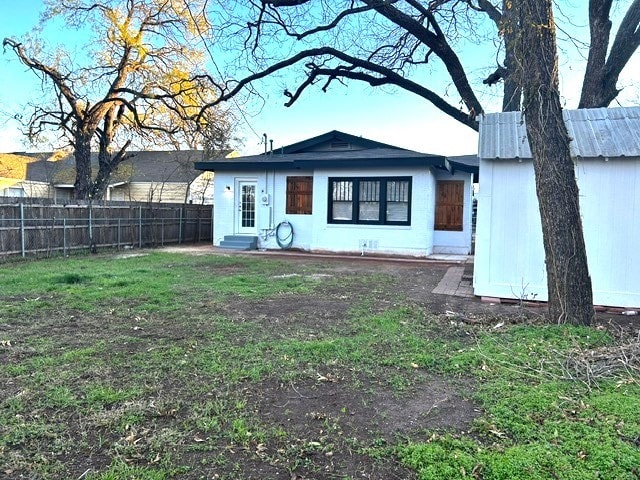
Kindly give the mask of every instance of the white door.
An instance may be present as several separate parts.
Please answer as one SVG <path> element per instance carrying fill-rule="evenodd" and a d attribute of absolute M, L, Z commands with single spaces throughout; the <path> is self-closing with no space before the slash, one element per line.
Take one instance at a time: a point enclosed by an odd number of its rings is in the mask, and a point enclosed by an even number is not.
<path fill-rule="evenodd" d="M 256 220 L 256 182 L 252 181 L 239 181 L 238 184 L 236 201 L 237 213 L 237 217 L 236 234 L 257 235 Z"/>

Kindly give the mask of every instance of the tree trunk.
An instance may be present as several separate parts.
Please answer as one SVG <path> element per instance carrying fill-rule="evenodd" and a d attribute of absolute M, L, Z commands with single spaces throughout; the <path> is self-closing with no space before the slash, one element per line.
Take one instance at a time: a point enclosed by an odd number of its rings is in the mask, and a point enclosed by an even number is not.
<path fill-rule="evenodd" d="M 506 71 L 504 78 L 503 99 L 502 111 L 504 112 L 521 110 L 522 89 L 517 60 L 513 47 L 516 41 L 517 30 L 508 27 L 514 23 L 513 17 L 514 13 L 513 3 L 509 0 L 503 0 L 503 8 L 502 19 L 500 23 L 505 45 L 505 62 L 504 66 Z"/>
<path fill-rule="evenodd" d="M 640 45 L 640 0 L 633 0 L 629 6 L 618 28 L 613 44 L 609 48 L 609 40 L 611 29 L 610 13 L 612 6 L 612 0 L 589 0 L 590 47 L 587 67 L 585 73 L 583 87 L 579 104 L 579 108 L 586 108 L 607 107 L 618 95 L 620 91 L 617 87 L 618 78 Z"/>
<path fill-rule="evenodd" d="M 524 114 L 529 142 L 532 151 L 537 193 L 541 218 L 547 275 L 549 320 L 560 323 L 567 323 L 590 325 L 594 315 L 591 281 L 589 274 L 579 207 L 578 189 L 569 147 L 570 140 L 563 118 L 559 95 L 557 54 L 552 6 L 552 0 L 519 0 L 519 16 L 521 35 L 518 50 L 523 73 Z"/>
<path fill-rule="evenodd" d="M 582 86 L 581 96 L 578 108 L 588 108 L 604 106 L 608 105 L 610 101 L 605 100 L 605 91 L 606 63 L 610 34 L 612 25 L 609 16 L 612 0 L 590 0 L 589 6 L 590 42 L 588 59 Z M 616 90 L 614 81 L 614 91 Z"/>
<path fill-rule="evenodd" d="M 110 149 L 112 138 L 105 138 L 103 134 L 100 142 L 98 158 L 99 169 L 92 187 L 92 198 L 101 200 L 104 199 L 112 176 L 116 171 L 122 162 L 133 155 L 125 153 L 131 142 L 129 139 L 120 150 L 114 154 L 111 154 Z"/>
<path fill-rule="evenodd" d="M 106 148 L 103 150 L 101 146 L 98 156 L 98 161 L 99 169 L 92 187 L 92 198 L 99 200 L 104 199 L 109 183 L 112 171 L 111 164 L 111 156 Z"/>
<path fill-rule="evenodd" d="M 76 170 L 76 175 L 73 194 L 75 199 L 80 200 L 89 200 L 92 187 L 91 148 L 91 144 L 92 134 L 86 134 L 82 131 L 78 131 L 75 136 L 74 143 L 74 154 Z"/>

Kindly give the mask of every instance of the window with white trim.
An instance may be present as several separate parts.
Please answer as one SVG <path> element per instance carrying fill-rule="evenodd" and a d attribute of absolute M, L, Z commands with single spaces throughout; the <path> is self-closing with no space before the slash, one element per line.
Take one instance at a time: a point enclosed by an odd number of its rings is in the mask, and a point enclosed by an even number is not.
<path fill-rule="evenodd" d="M 368 224 L 391 225 L 410 225 L 411 201 L 411 177 L 334 177 L 329 179 L 328 223 L 337 224 Z"/>

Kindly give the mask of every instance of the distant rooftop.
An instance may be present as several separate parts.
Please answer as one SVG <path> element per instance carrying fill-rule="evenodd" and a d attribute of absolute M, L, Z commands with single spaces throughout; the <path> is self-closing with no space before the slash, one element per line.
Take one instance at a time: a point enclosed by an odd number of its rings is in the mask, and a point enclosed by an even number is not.
<path fill-rule="evenodd" d="M 174 150 L 172 151 L 130 151 L 131 157 L 121 163 L 112 177 L 112 182 L 173 182 L 180 183 L 193 181 L 200 173 L 194 169 L 194 163 L 203 159 L 203 150 Z M 19 159 L 32 159 L 26 166 L 26 172 L 23 176 L 26 180 L 67 184 L 73 183 L 75 176 L 75 161 L 72 154 L 62 154 L 50 152 L 40 152 L 36 153 L 2 154 L 0 162 L 7 161 L 11 156 Z M 97 173 L 97 154 L 92 152 L 92 169 Z M 230 154 L 232 150 L 216 151 L 216 158 L 220 158 Z M 57 157 L 54 162 L 51 157 Z"/>

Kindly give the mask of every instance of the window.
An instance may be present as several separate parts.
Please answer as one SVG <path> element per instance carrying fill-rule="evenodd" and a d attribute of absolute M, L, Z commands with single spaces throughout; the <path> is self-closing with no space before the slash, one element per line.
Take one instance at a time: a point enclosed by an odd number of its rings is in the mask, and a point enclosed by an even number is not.
<path fill-rule="evenodd" d="M 435 230 L 458 231 L 463 231 L 464 184 L 464 181 L 437 181 L 436 188 Z"/>
<path fill-rule="evenodd" d="M 12 197 L 25 197 L 25 192 L 23 188 L 21 187 L 9 187 L 5 189 L 5 196 Z"/>
<path fill-rule="evenodd" d="M 313 177 L 309 176 L 292 176 L 287 177 L 286 198 L 286 214 L 312 214 L 313 182 Z"/>
<path fill-rule="evenodd" d="M 329 196 L 328 223 L 378 224 L 387 225 L 410 225 L 411 177 L 372 177 L 370 178 L 329 178 Z"/>

